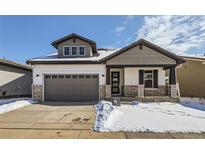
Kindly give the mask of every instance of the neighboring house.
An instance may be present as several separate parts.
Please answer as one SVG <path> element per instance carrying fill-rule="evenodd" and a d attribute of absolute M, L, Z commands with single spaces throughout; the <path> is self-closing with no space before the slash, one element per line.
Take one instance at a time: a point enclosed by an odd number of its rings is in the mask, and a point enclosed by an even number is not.
<path fill-rule="evenodd" d="M 109 99 L 112 97 L 120 97 L 124 96 L 128 97 L 147 98 L 155 96 L 161 97 L 168 96 L 172 98 L 177 98 L 176 76 L 175 71 L 176 66 L 184 62 L 183 59 L 147 41 L 142 39 L 130 45 L 118 50 L 102 50 L 97 49 L 96 42 L 76 34 L 71 34 L 55 41 L 51 44 L 58 50 L 55 53 L 42 57 L 35 58 L 27 61 L 27 64 L 31 64 L 33 71 L 33 99 L 41 101 L 95 101 L 103 99 Z M 166 86 L 165 80 L 166 78 L 165 73 L 166 69 L 170 71 L 169 76 L 169 82 Z"/>
<path fill-rule="evenodd" d="M 205 98 L 205 56 L 204 58 L 190 57 L 183 57 L 186 61 L 187 62 L 181 65 L 183 66 L 178 67 L 177 70 L 177 79 L 179 84 L 181 97 L 182 96 L 185 97 L 201 97 Z"/>
<path fill-rule="evenodd" d="M 30 67 L 20 64 L 6 60 L 2 59 L 0 59 L 0 98 L 19 97 L 31 97 L 31 93 L 32 77 L 32 71 Z"/>

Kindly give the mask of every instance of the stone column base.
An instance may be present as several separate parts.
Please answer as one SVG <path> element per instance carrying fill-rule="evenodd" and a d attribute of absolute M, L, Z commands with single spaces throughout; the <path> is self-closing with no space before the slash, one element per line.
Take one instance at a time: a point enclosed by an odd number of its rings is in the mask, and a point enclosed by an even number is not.
<path fill-rule="evenodd" d="M 124 87 L 124 96 L 131 97 L 139 96 L 138 95 L 138 86 L 134 85 L 128 85 L 130 86 L 126 85 Z"/>
<path fill-rule="evenodd" d="M 102 85 L 98 86 L 100 87 L 99 91 L 100 89 L 99 93 L 100 91 L 99 98 L 101 100 L 105 99 L 106 91 L 106 85 Z"/>
<path fill-rule="evenodd" d="M 110 99 L 111 97 L 111 85 L 106 85 L 105 92 L 105 97 L 106 99 Z"/>
<path fill-rule="evenodd" d="M 177 92 L 177 88 L 176 84 L 172 84 L 174 85 L 170 85 L 169 90 L 169 94 L 171 98 L 178 98 Z"/>
<path fill-rule="evenodd" d="M 138 97 L 144 97 L 144 85 L 138 85 Z"/>
<path fill-rule="evenodd" d="M 34 101 L 42 101 L 42 85 L 32 85 L 32 96 Z"/>

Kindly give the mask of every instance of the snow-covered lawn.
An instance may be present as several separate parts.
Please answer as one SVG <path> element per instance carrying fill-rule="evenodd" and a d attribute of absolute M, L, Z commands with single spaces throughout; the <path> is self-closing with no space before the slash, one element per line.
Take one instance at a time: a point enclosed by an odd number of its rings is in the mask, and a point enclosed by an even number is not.
<path fill-rule="evenodd" d="M 37 103 L 28 98 L 12 98 L 10 99 L 0 99 L 0 114 L 4 113 L 20 108 L 34 103 Z"/>
<path fill-rule="evenodd" d="M 96 120 L 94 130 L 103 132 L 114 131 L 121 131 L 144 132 L 184 132 L 188 133 L 189 132 L 197 132 L 195 133 L 205 132 L 205 101 L 194 100 L 187 98 L 181 99 L 181 103 L 172 103 L 168 102 L 156 103 L 149 103 L 133 102 L 133 105 L 112 106 L 111 102 L 101 101 L 96 106 Z"/>

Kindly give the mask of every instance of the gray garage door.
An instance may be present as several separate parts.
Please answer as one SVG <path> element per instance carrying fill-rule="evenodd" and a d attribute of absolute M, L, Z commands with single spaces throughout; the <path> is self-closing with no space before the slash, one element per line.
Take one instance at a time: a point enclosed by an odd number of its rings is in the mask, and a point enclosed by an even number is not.
<path fill-rule="evenodd" d="M 99 83 L 98 80 L 98 75 L 87 75 L 81 74 L 83 75 L 45 75 L 45 83 L 44 96 L 46 101 L 67 101 L 72 102 L 70 101 L 78 102 L 82 101 L 83 102 L 90 102 L 97 101 L 98 99 L 98 91 L 99 91 L 98 87 Z"/>

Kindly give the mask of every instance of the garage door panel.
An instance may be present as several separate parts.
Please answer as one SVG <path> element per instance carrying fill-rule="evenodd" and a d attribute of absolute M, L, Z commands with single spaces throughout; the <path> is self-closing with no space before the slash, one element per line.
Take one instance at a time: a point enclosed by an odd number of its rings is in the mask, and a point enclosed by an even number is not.
<path fill-rule="evenodd" d="M 57 75 L 57 78 L 52 78 L 52 74 L 51 77 L 49 78 L 45 78 L 45 100 L 48 101 L 97 101 L 99 92 L 98 91 L 98 87 L 99 81 L 98 76 L 87 75 L 64 75 L 64 78 L 59 78 L 59 75 Z M 70 77 L 68 78 L 66 78 L 66 76 Z"/>

